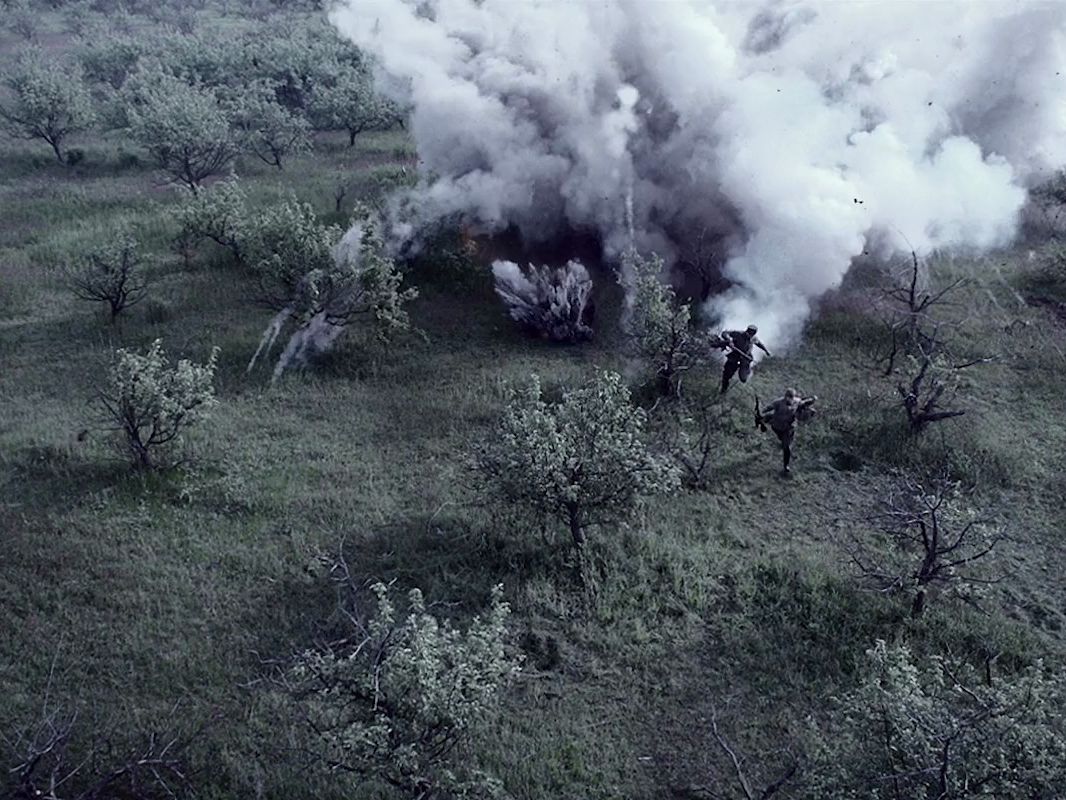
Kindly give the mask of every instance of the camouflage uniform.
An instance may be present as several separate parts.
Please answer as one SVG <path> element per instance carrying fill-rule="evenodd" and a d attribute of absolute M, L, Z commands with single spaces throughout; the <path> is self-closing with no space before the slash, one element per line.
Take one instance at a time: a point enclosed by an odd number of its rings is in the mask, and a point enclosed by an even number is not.
<path fill-rule="evenodd" d="M 721 393 L 725 393 L 733 376 L 739 372 L 740 382 L 746 383 L 751 374 L 753 361 L 753 347 L 757 347 L 769 356 L 769 352 L 757 337 L 757 326 L 751 325 L 744 331 L 724 331 L 720 336 L 716 346 L 727 351 L 726 360 L 723 369 L 721 388 Z"/>
<path fill-rule="evenodd" d="M 783 455 L 783 468 L 786 473 L 790 470 L 791 449 L 798 421 L 809 419 L 814 413 L 813 405 L 818 397 L 803 398 L 793 389 L 786 389 L 783 397 L 776 400 L 761 414 L 760 421 L 769 424 L 781 443 Z"/>

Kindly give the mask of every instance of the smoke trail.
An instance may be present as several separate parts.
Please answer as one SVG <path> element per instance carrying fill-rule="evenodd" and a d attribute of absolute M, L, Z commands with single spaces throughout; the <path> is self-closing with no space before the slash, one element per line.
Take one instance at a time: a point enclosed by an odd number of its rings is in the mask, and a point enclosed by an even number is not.
<path fill-rule="evenodd" d="M 717 237 L 728 256 L 724 270 L 733 288 L 709 301 L 707 310 L 728 328 L 757 321 L 766 340 L 779 345 L 798 335 L 816 297 L 839 284 L 853 259 L 876 241 L 893 248 L 994 247 L 1011 241 L 1029 181 L 1066 163 L 1066 3 L 775 2 L 760 6 L 694 0 L 586 2 L 566 0 L 351 0 L 332 14 L 334 24 L 379 61 L 383 88 L 413 108 L 412 129 L 427 175 L 410 197 L 414 225 L 455 213 L 486 232 L 515 225 L 530 239 L 552 237 L 569 228 L 595 228 L 609 257 L 616 257 L 634 238 L 637 246 L 675 260 L 702 231 Z"/>

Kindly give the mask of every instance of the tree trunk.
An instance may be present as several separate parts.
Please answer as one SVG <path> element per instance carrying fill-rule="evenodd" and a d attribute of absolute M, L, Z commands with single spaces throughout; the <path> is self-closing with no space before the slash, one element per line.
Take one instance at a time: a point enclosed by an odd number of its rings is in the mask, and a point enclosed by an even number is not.
<path fill-rule="evenodd" d="M 348 147 L 350 148 L 354 146 L 355 141 L 358 131 L 348 130 L 349 138 Z"/>
<path fill-rule="evenodd" d="M 911 614 L 912 619 L 919 619 L 924 610 L 926 598 L 926 592 L 924 588 L 920 588 L 912 601 Z"/>
<path fill-rule="evenodd" d="M 147 470 L 151 470 L 153 466 L 149 450 L 141 440 L 139 433 L 131 430 L 127 429 L 126 433 L 129 446 L 136 460 L 138 467 Z"/>
<path fill-rule="evenodd" d="M 577 580 L 583 588 L 588 589 L 590 584 L 587 578 L 586 550 L 587 540 L 584 527 L 581 523 L 579 512 L 576 507 L 570 507 L 569 512 L 569 526 L 575 551 Z"/>
<path fill-rule="evenodd" d="M 66 164 L 60 146 L 59 140 L 51 139 L 50 138 L 49 142 L 57 159 L 60 164 Z"/>
<path fill-rule="evenodd" d="M 569 526 L 574 546 L 580 555 L 583 551 L 587 541 L 584 527 L 580 521 L 580 515 L 577 509 L 573 507 L 569 509 Z"/>

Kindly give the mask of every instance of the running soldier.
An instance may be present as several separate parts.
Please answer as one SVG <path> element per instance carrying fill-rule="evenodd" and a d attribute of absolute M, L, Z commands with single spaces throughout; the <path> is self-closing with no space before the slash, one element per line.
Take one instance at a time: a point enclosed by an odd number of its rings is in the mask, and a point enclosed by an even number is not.
<path fill-rule="evenodd" d="M 817 397 L 803 398 L 793 388 L 786 388 L 783 397 L 776 400 L 764 411 L 760 411 L 756 404 L 756 426 L 765 431 L 767 422 L 777 436 L 782 446 L 783 460 L 783 473 L 788 474 L 790 470 L 791 450 L 798 422 L 808 420 L 813 417 L 815 410 L 812 405 L 817 401 Z"/>
<path fill-rule="evenodd" d="M 739 372 L 739 378 L 742 383 L 746 383 L 751 374 L 753 362 L 753 347 L 758 347 L 769 357 L 769 352 L 757 337 L 757 328 L 753 323 L 744 331 L 723 331 L 713 346 L 727 351 L 726 359 L 723 369 L 721 387 L 722 395 L 727 391 L 732 377 Z"/>

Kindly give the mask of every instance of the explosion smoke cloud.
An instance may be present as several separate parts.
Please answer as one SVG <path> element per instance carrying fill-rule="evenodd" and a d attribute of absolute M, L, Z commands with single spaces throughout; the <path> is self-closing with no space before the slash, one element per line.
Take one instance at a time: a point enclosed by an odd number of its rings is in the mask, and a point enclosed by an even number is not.
<path fill-rule="evenodd" d="M 414 225 L 455 213 L 489 233 L 514 224 L 529 240 L 555 236 L 566 228 L 595 228 L 610 259 L 630 243 L 675 260 L 701 231 L 717 236 L 728 253 L 724 271 L 733 286 L 706 309 L 725 327 L 742 327 L 757 318 L 767 341 L 782 342 L 798 334 L 816 297 L 840 283 L 852 260 L 875 241 L 894 248 L 995 247 L 1012 239 L 1029 182 L 1066 162 L 1066 6 L 1060 4 L 776 2 L 761 6 L 692 0 L 590 2 L 554 0 L 351 0 L 331 17 L 339 29 L 378 59 L 384 90 L 413 108 L 412 129 L 428 179 L 413 190 Z"/>

